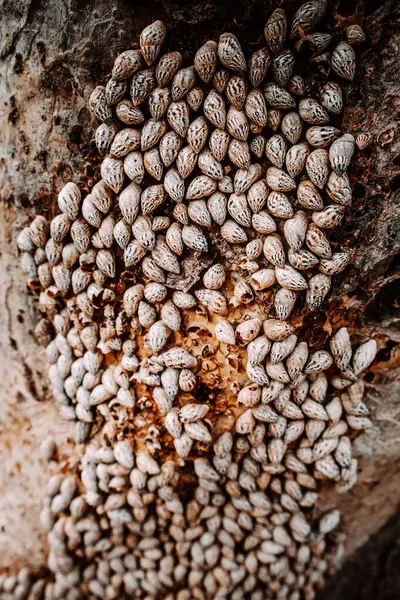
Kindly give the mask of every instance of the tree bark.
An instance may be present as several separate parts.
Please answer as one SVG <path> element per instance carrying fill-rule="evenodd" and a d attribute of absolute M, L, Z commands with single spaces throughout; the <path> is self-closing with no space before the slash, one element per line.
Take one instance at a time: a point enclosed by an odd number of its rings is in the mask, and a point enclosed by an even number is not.
<path fill-rule="evenodd" d="M 5 4 L 0 25 L 1 50 L 0 83 L 1 128 L 0 133 L 0 187 L 2 203 L 1 229 L 0 316 L 1 327 L 0 398 L 2 416 L 0 446 L 3 463 L 1 478 L 0 567 L 39 566 L 45 557 L 45 539 L 40 533 L 37 524 L 44 484 L 47 478 L 37 450 L 44 435 L 53 435 L 60 445 L 59 456 L 65 468 L 79 459 L 71 439 L 72 423 L 63 422 L 47 391 L 45 357 L 34 341 L 32 331 L 37 318 L 34 291 L 26 292 L 24 276 L 19 270 L 15 236 L 38 213 L 53 215 L 57 192 L 68 179 L 90 185 L 98 173 L 98 162 L 92 136 L 96 126 L 86 105 L 93 86 L 104 83 L 117 53 L 132 47 L 144 25 L 159 17 L 169 29 L 165 50 L 178 50 L 188 59 L 206 39 L 215 39 L 225 30 L 237 34 L 243 45 L 251 48 L 262 37 L 262 26 L 275 3 L 261 0 L 235 2 L 212 0 L 203 2 L 166 0 L 131 3 L 127 1 L 17 0 Z M 368 401 L 376 427 L 356 440 L 356 449 L 361 458 L 359 484 L 342 499 L 327 486 L 319 504 L 321 511 L 338 504 L 344 516 L 343 527 L 348 536 L 345 555 L 350 556 L 394 514 L 400 501 L 400 453 L 398 420 L 400 383 L 400 332 L 397 311 L 400 295 L 400 267 L 398 256 L 400 245 L 400 80 L 399 76 L 400 8 L 395 1 L 361 0 L 331 2 L 331 27 L 341 31 L 353 23 L 362 23 L 369 39 L 358 55 L 357 77 L 348 87 L 343 129 L 356 135 L 362 132 L 371 135 L 372 145 L 356 153 L 350 172 L 355 201 L 334 241 L 334 245 L 354 249 L 351 264 L 342 275 L 334 279 L 333 291 L 324 311 L 312 314 L 308 320 L 311 340 L 327 337 L 331 324 L 342 323 L 361 338 L 374 332 L 380 348 L 375 366 L 367 376 Z M 289 0 L 284 5 L 290 14 L 299 3 Z"/>

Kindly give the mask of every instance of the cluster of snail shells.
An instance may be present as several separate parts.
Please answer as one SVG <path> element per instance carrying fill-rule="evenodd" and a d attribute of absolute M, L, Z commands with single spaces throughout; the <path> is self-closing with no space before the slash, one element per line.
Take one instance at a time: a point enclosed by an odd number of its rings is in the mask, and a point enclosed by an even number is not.
<path fill-rule="evenodd" d="M 348 434 L 353 430 L 358 431 L 372 427 L 368 409 L 363 401 L 364 385 L 360 375 L 374 360 L 377 348 L 375 340 L 370 340 L 359 346 L 353 354 L 349 333 L 346 328 L 340 328 L 330 341 L 330 352 L 324 349 L 310 353 L 305 342 L 297 342 L 297 336 L 291 333 L 282 334 L 283 323 L 267 319 L 264 323 L 265 334 L 254 338 L 248 343 L 246 373 L 252 382 L 239 391 L 238 402 L 246 408 L 235 422 L 236 432 L 249 437 L 260 422 L 267 424 L 267 436 L 257 450 L 257 459 L 266 464 L 262 468 L 269 473 L 280 473 L 286 470 L 285 458 L 295 443 L 297 459 L 313 468 L 314 476 L 318 479 L 326 478 L 335 481 L 339 491 L 344 492 L 351 488 L 357 480 L 357 461 L 352 454 L 352 444 Z M 325 373 L 329 369 L 330 373 L 329 380 Z M 332 366 L 338 370 L 332 373 Z"/>
<path fill-rule="evenodd" d="M 326 234 L 342 220 L 345 208 L 351 204 L 351 191 L 346 172 L 354 150 L 354 138 L 329 125 L 331 115 L 339 115 L 343 107 L 342 90 L 336 82 L 329 82 L 320 90 L 321 102 L 307 97 L 300 99 L 297 114 L 295 95 L 304 96 L 304 83 L 299 75 L 291 77 L 294 65 L 294 53 L 283 49 L 287 28 L 286 15 L 278 8 L 270 18 L 265 28 L 266 47 L 251 56 L 247 65 L 238 40 L 231 34 L 223 34 L 218 43 L 209 40 L 196 54 L 193 66 L 181 68 L 182 57 L 176 52 L 163 55 L 153 69 L 166 34 L 164 25 L 158 20 L 142 32 L 140 50 L 127 51 L 117 58 L 111 79 L 105 88 L 98 86 L 91 95 L 90 106 L 101 121 L 96 137 L 100 151 L 109 153 L 102 165 L 103 182 L 119 195 L 119 205 L 123 218 L 117 224 L 116 239 L 124 249 L 125 266 L 131 267 L 139 263 L 148 249 L 157 264 L 168 273 L 179 273 L 179 258 L 185 250 L 208 252 L 207 228 L 219 226 L 221 237 L 234 245 L 248 242 L 248 228 L 267 238 L 263 248 L 261 239 L 250 241 L 246 247 L 247 266 L 253 289 L 259 291 L 277 284 L 297 294 L 308 288 L 307 303 L 311 309 L 318 308 L 329 291 L 331 276 L 342 271 L 350 259 L 346 252 L 333 253 Z M 355 53 L 349 42 L 340 42 L 332 54 L 332 69 L 341 77 L 352 80 L 355 70 Z M 307 32 L 325 15 L 326 2 L 311 2 L 312 8 L 296 18 L 290 36 L 296 40 L 299 26 Z M 205 304 L 223 314 L 227 308 L 220 293 L 213 290 L 199 294 Z M 151 217 L 163 204 L 168 196 L 174 204 L 172 224 L 164 217 Z M 333 40 L 329 34 L 309 34 L 316 50 L 324 50 Z M 114 103 L 116 115 L 124 124 L 139 125 L 140 129 L 124 128 L 118 132 L 115 121 L 111 121 Z M 204 83 L 214 86 L 207 95 L 196 85 L 198 76 Z M 282 130 L 267 140 L 261 132 L 267 127 Z M 266 171 L 256 162 L 265 155 L 271 165 Z M 148 177 L 161 183 L 139 188 Z M 297 211 L 289 194 L 297 188 Z M 122 99 L 130 79 L 130 100 Z M 304 123 L 308 128 L 305 135 L 307 142 L 300 142 Z M 165 237 L 155 235 L 161 230 L 160 218 L 165 228 Z M 248 93 L 248 83 L 244 75 L 246 68 L 252 88 Z M 275 81 L 267 82 L 270 66 Z M 202 107 L 204 115 L 190 117 Z M 321 195 L 326 185 L 327 205 Z M 230 169 L 223 168 L 228 156 Z M 145 121 L 146 108 L 152 117 Z M 125 188 L 126 175 L 132 182 Z M 149 67 L 143 70 L 143 57 Z M 296 177 L 307 177 L 297 184 Z M 97 202 L 91 193 L 90 204 Z M 258 87 L 265 82 L 264 93 Z M 153 52 L 148 53 L 147 39 Z M 130 224 L 135 240 L 131 241 Z M 228 174 L 234 166 L 234 177 Z M 313 22 L 306 22 L 311 13 Z"/>
<path fill-rule="evenodd" d="M 50 539 L 49 567 L 56 582 L 39 584 L 59 598 L 66 591 L 116 599 L 120 593 L 152 598 L 162 593 L 179 600 L 210 597 L 262 598 L 267 583 L 270 597 L 311 599 L 329 566 L 329 535 L 339 523 L 337 510 L 322 518 L 316 532 L 311 526 L 311 511 L 317 499 L 321 479 L 331 479 L 342 493 L 356 482 L 357 465 L 348 433 L 371 427 L 360 375 L 372 363 L 377 349 L 372 339 L 353 352 L 348 331 L 343 327 L 331 338 L 329 348 L 311 352 L 288 320 L 302 293 L 309 310 L 318 309 L 329 292 L 332 276 L 344 270 L 350 254 L 332 250 L 328 232 L 340 223 L 352 198 L 347 171 L 355 148 L 354 138 L 329 124 L 343 109 L 342 89 L 334 80 L 324 83 L 317 99 L 306 96 L 306 82 L 294 72 L 295 54 L 284 46 L 289 35 L 295 52 L 308 44 L 315 52 L 313 61 L 334 42 L 333 35 L 311 31 L 326 14 L 326 1 L 309 0 L 296 11 L 290 30 L 283 9 L 274 10 L 263 30 L 267 46 L 253 53 L 247 63 L 237 38 L 228 32 L 204 44 L 195 55 L 193 66 L 183 67 L 180 52 L 160 53 L 167 31 L 159 20 L 143 29 L 139 49 L 125 51 L 116 59 L 109 83 L 94 90 L 88 104 L 101 123 L 94 136 L 103 159 L 100 180 L 84 198 L 78 185 L 69 181 L 57 196 L 60 213 L 49 223 L 39 215 L 18 237 L 22 266 L 32 288 L 40 287 L 40 308 L 46 315 L 36 326 L 36 336 L 46 347 L 54 396 L 66 418 L 77 419 L 77 441 L 83 443 L 98 415 L 108 422 L 102 431 L 113 447 L 89 445 L 80 468 L 80 485 L 73 476 L 56 479 L 41 518 Z M 245 347 L 247 384 L 238 394 L 239 415 L 233 430 L 214 440 L 208 415 L 213 406 L 195 401 L 197 361 L 180 336 L 183 318 L 198 304 L 215 316 L 215 336 L 222 345 Z M 164 429 L 173 439 L 177 458 L 188 458 L 196 441 L 212 448 L 208 459 L 198 458 L 193 462 L 197 485 L 186 508 L 175 489 L 181 476 L 171 460 L 160 464 L 156 456 L 162 447 L 157 427 L 142 446 L 134 448 L 113 419 L 116 410 L 126 427 L 140 402 L 135 386 L 150 390 Z M 334 74 L 349 81 L 355 76 L 354 45 L 364 41 L 362 30 L 354 26 L 328 56 Z M 234 265 L 228 260 L 212 261 L 213 246 L 229 245 L 240 253 L 240 270 L 230 299 L 224 286 Z M 269 289 L 274 291 L 274 318 L 249 309 Z M 238 324 L 229 321 L 229 306 L 249 308 Z M 169 533 L 151 554 L 147 539 L 159 540 L 167 529 Z M 96 562 L 82 573 L 78 564 L 81 556 Z M 114 547 L 124 548 L 118 568 L 114 569 Z M 96 544 L 104 548 L 101 560 L 94 559 Z M 189 547 L 193 549 L 190 563 L 184 559 Z M 192 398 L 179 407 L 181 394 Z M 194 264 L 197 270 L 190 278 L 187 272 Z M 133 284 L 121 274 L 133 273 Z"/>
<path fill-rule="evenodd" d="M 329 535 L 339 523 L 339 513 L 336 509 L 323 515 L 312 529 L 301 507 L 311 508 L 316 481 L 302 469 L 294 456 L 288 457 L 288 467 L 293 475 L 283 479 L 262 471 L 249 453 L 249 448 L 257 448 L 263 433 L 261 425 L 248 442 L 243 436 L 235 439 L 228 431 L 216 439 L 210 459 L 198 458 L 193 463 L 198 482 L 190 501 L 183 505 L 175 489 L 178 479 L 173 462 L 169 461 L 160 466 L 145 452 L 134 453 L 131 443 L 125 439 L 110 447 L 93 443 L 87 447 L 80 468 L 80 491 L 74 475 L 56 474 L 48 483 L 46 505 L 41 514 L 41 523 L 49 535 L 50 550 L 48 564 L 55 577 L 55 582 L 48 582 L 56 598 L 67 590 L 92 594 L 96 597 L 117 598 L 124 592 L 129 596 L 136 591 L 137 597 L 156 597 L 173 589 L 178 599 L 221 597 L 230 593 L 238 599 L 252 593 L 251 598 L 265 598 L 265 583 L 271 584 L 268 597 L 298 598 L 300 593 L 312 599 L 314 586 L 321 583 L 339 555 Z M 82 570 L 82 559 L 90 558 L 90 568 Z"/>
<path fill-rule="evenodd" d="M 239 74 L 229 75 L 229 69 L 238 74 L 247 68 L 238 40 L 230 34 L 223 34 L 219 42 L 207 42 L 196 54 L 193 67 L 182 68 L 178 53 L 163 55 L 155 68 L 143 69 L 143 59 L 152 66 L 165 37 L 165 26 L 157 21 L 143 31 L 140 50 L 127 51 L 117 58 L 109 84 L 95 89 L 89 102 L 97 117 L 104 121 L 95 134 L 100 151 L 109 153 L 102 163 L 102 179 L 82 201 L 80 189 L 71 181 L 60 192 L 57 203 L 61 211 L 50 224 L 50 237 L 41 253 L 36 275 L 45 290 L 40 296 L 44 308 L 54 308 L 56 295 L 65 296 L 72 289 L 75 298 L 67 301 L 69 308 L 77 304 L 80 322 L 93 319 L 93 300 L 107 304 L 115 302 L 115 293 L 107 287 L 110 279 L 114 279 L 122 251 L 125 268 L 140 268 L 148 282 L 127 288 L 122 301 L 125 316 L 147 329 L 151 351 L 160 352 L 180 326 L 180 309 L 191 308 L 197 301 L 215 314 L 224 315 L 228 312 L 227 300 L 220 290 L 227 276 L 223 264 L 212 265 L 203 278 L 204 288 L 191 293 L 175 291 L 172 301 L 167 299 L 169 278 L 180 274 L 182 253 L 204 253 L 210 248 L 205 229 L 218 224 L 223 238 L 233 244 L 247 241 L 246 226 L 261 234 L 246 245 L 248 276 L 234 288 L 238 298 L 253 298 L 254 294 L 277 284 L 280 288 L 275 295 L 275 312 L 280 319 L 288 319 L 300 292 L 305 289 L 308 307 L 318 308 L 329 291 L 331 275 L 343 269 L 349 260 L 346 252 L 333 253 L 324 230 L 340 222 L 344 207 L 352 201 L 346 171 L 355 145 L 348 134 L 336 139 L 339 131 L 327 125 L 329 111 L 340 112 L 342 103 L 340 87 L 332 82 L 322 95 L 323 105 L 308 97 L 299 101 L 299 114 L 292 112 L 282 115 L 282 109 L 297 106 L 292 94 L 276 82 L 266 83 L 263 94 L 256 86 L 247 94 L 247 81 Z M 61 367 L 51 367 L 51 379 L 61 404 L 68 404 L 68 399 L 83 398 L 83 407 L 78 407 L 78 419 L 91 423 L 91 408 L 115 396 L 96 375 L 101 372 L 101 355 L 94 349 L 99 346 L 104 353 L 122 350 L 121 334 L 128 330 L 126 321 L 110 307 L 100 328 L 90 328 L 91 340 L 82 344 L 74 326 L 69 332 L 79 362 L 73 366 L 79 377 L 67 372 L 70 361 L 60 357 Z M 279 8 L 270 18 L 265 29 L 267 44 L 276 55 L 273 59 L 267 48 L 251 57 L 248 64 L 250 83 L 261 85 L 272 62 L 273 77 L 283 85 L 289 83 L 294 60 L 293 52 L 282 50 L 286 31 L 285 16 Z M 280 113 L 282 131 L 267 140 L 259 133 L 247 144 L 251 127 L 262 130 L 273 111 Z M 205 116 L 189 121 L 190 109 L 199 110 L 202 102 L 192 105 L 188 95 L 201 97 L 202 88 L 195 88 L 196 75 L 215 86 L 202 103 Z M 48 233 L 40 216 L 20 235 L 20 247 L 40 238 L 41 247 Z M 260 142 L 271 164 L 264 179 L 261 164 L 251 163 L 250 148 L 256 154 Z M 137 380 L 160 382 L 157 362 L 140 368 Z M 305 168 L 309 178 L 298 183 L 297 198 L 300 208 L 295 213 L 286 193 L 296 188 L 295 177 Z M 162 413 L 171 407 L 171 397 L 157 384 L 154 397 Z M 124 353 L 121 366 L 129 372 L 135 372 L 140 362 L 130 344 L 130 356 Z M 174 203 L 173 222 L 166 215 L 152 216 L 165 201 L 167 194 Z M 23 255 L 24 271 L 35 277 L 35 259 L 29 251 Z M 145 177 L 162 180 L 164 167 L 170 167 L 176 158 L 176 166 L 166 172 L 162 183 L 139 188 Z M 302 127 L 302 120 L 311 125 L 305 137 L 317 147 L 312 153 L 306 142 L 298 142 Z M 234 177 L 226 176 L 221 161 L 227 155 L 237 169 Z M 83 382 L 81 352 L 91 366 L 89 383 Z M 335 203 L 325 208 L 319 190 L 325 185 Z M 182 385 L 192 390 L 195 381 L 183 366 Z M 340 52 L 336 48 L 332 62 L 337 73 L 344 75 L 340 67 Z M 175 412 L 167 421 L 170 431 L 180 429 Z M 67 347 L 59 332 L 49 351 L 54 361 L 53 345 Z M 117 121 L 111 120 L 114 104 L 117 118 L 125 125 L 140 125 L 119 130 Z M 202 173 L 186 184 L 186 180 L 197 164 Z M 226 112 L 221 79 L 225 81 L 225 93 L 231 108 Z M 316 3 L 318 19 L 324 14 L 324 3 Z M 146 103 L 152 117 L 146 121 L 142 108 Z M 130 81 L 131 100 L 123 99 Z M 185 133 L 189 144 L 180 149 Z M 171 155 L 171 138 L 177 145 Z M 72 241 L 60 249 L 70 234 Z M 206 148 L 210 125 L 214 126 Z M 114 200 L 114 193 L 118 193 L 118 208 Z M 328 154 L 324 147 L 333 141 Z M 125 174 L 131 182 L 125 188 Z M 85 391 L 77 394 L 82 382 Z M 73 414 L 69 406 L 63 414 Z M 293 130 L 292 118 L 299 126 Z M 320 273 L 312 274 L 317 264 Z M 218 59 L 225 68 L 218 69 Z M 279 224 L 282 237 L 276 233 Z M 165 302 L 159 314 L 156 309 Z"/>

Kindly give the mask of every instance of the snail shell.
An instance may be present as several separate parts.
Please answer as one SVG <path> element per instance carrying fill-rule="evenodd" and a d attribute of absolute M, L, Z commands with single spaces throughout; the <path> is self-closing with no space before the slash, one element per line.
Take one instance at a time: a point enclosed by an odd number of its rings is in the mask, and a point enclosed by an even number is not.
<path fill-rule="evenodd" d="M 333 70 L 341 77 L 349 81 L 354 79 L 356 68 L 356 58 L 355 51 L 349 43 L 345 41 L 341 41 L 332 53 L 331 62 Z"/>
<path fill-rule="evenodd" d="M 179 69 L 182 63 L 182 56 L 180 52 L 175 51 L 162 55 L 158 62 L 156 69 L 156 76 L 157 82 L 160 87 L 165 87 L 173 78 L 175 74 Z"/>
<path fill-rule="evenodd" d="M 209 140 L 209 147 L 212 153 L 217 160 L 221 162 L 225 157 L 228 150 L 229 145 L 230 141 L 230 137 L 228 133 L 221 129 L 215 129 L 212 133 Z"/>
<path fill-rule="evenodd" d="M 200 228 L 195 225 L 184 225 L 182 231 L 182 239 L 185 245 L 189 248 L 196 251 L 201 252 L 208 252 L 208 242 L 206 237 Z"/>
<path fill-rule="evenodd" d="M 293 69 L 295 61 L 294 55 L 290 49 L 284 49 L 274 56 L 272 63 L 272 71 L 274 78 L 279 85 L 285 87 L 289 80 L 291 76 Z"/>
<path fill-rule="evenodd" d="M 218 59 L 218 51 L 217 53 L 218 44 L 214 41 L 210 40 L 205 43 L 196 53 L 194 60 L 194 66 L 199 75 L 204 82 L 207 83 L 210 81 L 216 71 Z"/>
<path fill-rule="evenodd" d="M 234 71 L 244 72 L 246 69 L 246 62 L 240 44 L 237 39 L 236 36 L 230 33 L 224 33 L 219 37 L 218 48 L 218 56 L 222 64 L 226 67 Z"/>
<path fill-rule="evenodd" d="M 149 95 L 152 90 L 156 85 L 156 80 L 155 69 L 149 68 L 150 69 L 145 69 L 134 74 L 131 80 L 130 87 L 130 92 L 132 103 L 135 107 L 139 106 Z"/>
<path fill-rule="evenodd" d="M 258 88 L 266 77 L 269 68 L 271 64 L 271 57 L 267 48 L 265 47 L 254 52 L 250 57 L 248 63 L 248 68 L 249 78 L 251 83 L 254 88 Z"/>
<path fill-rule="evenodd" d="M 197 112 L 200 108 L 204 100 L 205 95 L 201 87 L 194 87 L 187 93 L 186 98 L 187 103 L 194 112 Z"/>
<path fill-rule="evenodd" d="M 309 0 L 302 4 L 296 12 L 293 18 L 290 33 L 291 40 L 300 37 L 302 31 L 307 32 L 319 22 L 325 15 L 327 8 L 327 0 Z"/>
<path fill-rule="evenodd" d="M 230 78 L 230 74 L 228 70 L 223 68 L 219 68 L 215 73 L 212 78 L 212 83 L 215 89 L 220 93 L 222 93 L 225 89 Z"/>
<path fill-rule="evenodd" d="M 119 129 L 118 125 L 114 120 L 109 120 L 100 124 L 95 133 L 95 142 L 100 154 L 106 154 L 110 150 L 112 142 L 115 136 Z"/>
<path fill-rule="evenodd" d="M 203 110 L 206 117 L 214 126 L 220 129 L 224 129 L 226 120 L 226 114 L 225 105 L 224 101 L 222 97 L 216 90 L 212 89 L 209 93 L 205 99 L 203 106 Z"/>
<path fill-rule="evenodd" d="M 339 84 L 332 81 L 328 81 L 323 87 L 320 94 L 321 103 L 326 110 L 334 114 L 340 114 L 343 109 L 343 97 L 342 90 Z"/>
<path fill-rule="evenodd" d="M 350 164 L 351 159 L 353 155 L 355 147 L 355 142 L 354 137 L 350 134 L 345 134 L 333 142 L 329 150 L 329 159 L 333 170 L 337 173 L 342 173 L 346 171 Z"/>
<path fill-rule="evenodd" d="M 275 191 L 282 192 L 286 192 L 292 190 L 296 188 L 296 183 L 287 173 L 280 169 L 275 167 L 271 167 L 267 170 L 266 179 L 267 183 L 270 188 Z"/>
<path fill-rule="evenodd" d="M 194 200 L 189 203 L 188 210 L 188 214 L 191 221 L 198 225 L 202 227 L 211 227 L 212 221 L 211 216 L 207 208 L 206 202 L 202 199 L 198 200 Z"/>
<path fill-rule="evenodd" d="M 221 228 L 221 236 L 228 242 L 232 244 L 239 244 L 247 242 L 247 235 L 245 231 L 236 221 L 228 219 L 224 223 Z"/>
<path fill-rule="evenodd" d="M 305 98 L 300 100 L 299 107 L 299 113 L 301 118 L 308 123 L 314 125 L 323 125 L 329 122 L 329 117 L 326 111 L 315 99 L 311 98 Z"/>
<path fill-rule="evenodd" d="M 160 155 L 165 167 L 167 168 L 175 161 L 181 148 L 183 143 L 183 139 L 174 131 L 169 131 L 162 136 L 159 142 L 159 147 Z"/>
<path fill-rule="evenodd" d="M 210 196 L 207 201 L 207 207 L 210 214 L 212 218 L 218 225 L 222 226 L 226 220 L 227 212 L 227 202 L 225 194 L 220 192 L 216 192 Z"/>
<path fill-rule="evenodd" d="M 282 109 L 284 110 L 289 109 L 296 108 L 296 103 L 292 96 L 287 90 L 277 84 L 277 83 L 271 82 L 267 83 L 264 89 L 264 93 L 267 104 L 273 108 L 278 109 Z"/>
<path fill-rule="evenodd" d="M 166 36 L 166 28 L 163 22 L 159 20 L 152 23 L 141 32 L 140 39 L 140 46 L 142 54 L 147 64 L 150 65 L 154 62 L 160 51 Z"/>
<path fill-rule="evenodd" d="M 184 181 L 183 179 L 175 168 L 171 168 L 166 174 L 164 178 L 164 186 L 165 190 L 170 197 L 176 202 L 180 202 L 184 199 L 185 189 Z"/>
<path fill-rule="evenodd" d="M 265 149 L 265 153 L 267 157 L 273 165 L 281 169 L 284 163 L 286 152 L 287 146 L 286 142 L 284 138 L 281 134 L 276 134 L 269 138 L 266 144 Z"/>
<path fill-rule="evenodd" d="M 106 95 L 106 88 L 103 86 L 97 86 L 93 91 L 89 99 L 89 107 L 99 121 L 106 121 L 112 118 L 112 108 L 108 105 Z"/>
<path fill-rule="evenodd" d="M 353 45 L 357 45 L 362 43 L 366 40 L 366 36 L 363 30 L 359 25 L 355 24 L 349 26 L 346 30 L 346 37 L 349 44 Z"/>
<path fill-rule="evenodd" d="M 135 150 L 139 148 L 141 140 L 141 135 L 139 131 L 135 129 L 129 128 L 125 128 L 118 132 L 115 136 L 112 142 L 111 146 L 109 150 L 110 154 L 115 158 L 122 158 L 130 152 Z"/>
<path fill-rule="evenodd" d="M 106 83 L 106 99 L 107 103 L 111 106 L 115 104 L 124 97 L 127 90 L 127 83 L 125 80 L 119 81 L 115 80 L 112 78 Z"/>
<path fill-rule="evenodd" d="M 178 102 L 173 102 L 169 105 L 167 113 L 167 119 L 169 124 L 179 136 L 183 138 L 185 137 L 190 123 L 189 118 L 189 108 L 185 101 L 176 101 Z"/>
<path fill-rule="evenodd" d="M 189 66 L 178 71 L 174 77 L 172 82 L 171 89 L 172 97 L 173 101 L 177 101 L 183 98 L 194 85 L 197 79 L 196 72 L 193 66 Z"/>
<path fill-rule="evenodd" d="M 203 305 L 210 311 L 217 314 L 224 316 L 228 313 L 228 309 L 227 304 L 225 297 L 221 292 L 215 290 L 201 289 L 194 292 L 198 301 Z"/>
<path fill-rule="evenodd" d="M 302 122 L 300 117 L 298 113 L 293 111 L 285 114 L 282 120 L 281 125 L 282 134 L 283 133 L 290 143 L 295 144 L 299 141 L 302 131 Z"/>
<path fill-rule="evenodd" d="M 306 163 L 308 156 L 310 152 L 310 148 L 306 142 L 301 142 L 297 144 L 290 147 L 286 154 L 285 163 L 286 169 L 291 177 L 294 178 L 302 172 Z"/>
<path fill-rule="evenodd" d="M 242 110 L 246 99 L 247 91 L 247 83 L 245 79 L 240 75 L 235 75 L 230 78 L 226 87 L 226 95 L 228 100 L 234 108 L 238 110 Z"/>
<path fill-rule="evenodd" d="M 271 214 L 277 218 L 288 219 L 292 217 L 294 213 L 292 205 L 290 201 L 286 195 L 281 192 L 273 191 L 268 195 L 267 202 L 267 207 Z"/>
<path fill-rule="evenodd" d="M 306 132 L 306 138 L 309 143 L 313 146 L 317 148 L 325 148 L 338 138 L 340 134 L 340 131 L 334 127 L 330 126 L 311 126 Z"/>
<path fill-rule="evenodd" d="M 264 36 L 268 46 L 273 53 L 279 52 L 283 47 L 285 41 L 287 29 L 287 18 L 283 9 L 277 7 L 270 16 L 264 28 Z"/>
<path fill-rule="evenodd" d="M 287 85 L 288 91 L 292 94 L 294 94 L 300 96 L 304 96 L 305 90 L 305 84 L 303 79 L 301 75 L 293 75 L 289 80 Z"/>
<path fill-rule="evenodd" d="M 149 95 L 148 102 L 148 106 L 151 114 L 153 118 L 157 120 L 161 118 L 165 113 L 171 101 L 171 93 L 168 87 L 164 88 L 159 87 L 152 90 Z"/>
<path fill-rule="evenodd" d="M 165 120 L 149 119 L 143 126 L 141 134 L 141 149 L 143 152 L 150 149 L 157 144 L 167 131 L 167 124 Z"/>
<path fill-rule="evenodd" d="M 74 220 L 78 218 L 79 214 L 81 199 L 81 193 L 77 185 L 72 182 L 68 182 L 62 189 L 59 193 L 58 196 L 57 202 L 60 209 L 69 219 Z"/>

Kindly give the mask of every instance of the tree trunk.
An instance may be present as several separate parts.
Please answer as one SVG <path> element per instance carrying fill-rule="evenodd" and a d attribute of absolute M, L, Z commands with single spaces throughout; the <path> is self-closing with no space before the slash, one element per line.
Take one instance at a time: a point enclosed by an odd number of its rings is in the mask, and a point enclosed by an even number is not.
<path fill-rule="evenodd" d="M 261 0 L 235 2 L 210 0 L 204 2 L 164 0 L 130 3 L 126 1 L 20 0 L 5 4 L 0 25 L 1 51 L 0 99 L 2 108 L 0 189 L 2 201 L 0 294 L 1 350 L 0 377 L 1 427 L 0 450 L 2 458 L 0 512 L 0 567 L 15 571 L 22 565 L 37 567 L 45 563 L 45 538 L 38 528 L 38 517 L 48 474 L 38 453 L 42 437 L 52 435 L 58 443 L 62 469 L 66 470 L 80 459 L 72 440 L 73 425 L 62 420 L 48 392 L 45 357 L 31 334 L 37 320 L 35 292 L 26 293 L 25 278 L 19 268 L 15 238 L 20 229 L 30 222 L 35 214 L 53 215 L 57 191 L 69 180 L 91 183 L 98 173 L 98 160 L 92 138 L 96 125 L 86 105 L 94 85 L 103 83 L 118 53 L 133 46 L 142 28 L 157 17 L 164 21 L 168 29 L 167 50 L 178 50 L 187 58 L 207 39 L 217 39 L 222 31 L 233 31 L 246 47 L 259 41 L 262 26 L 275 3 Z M 398 419 L 400 360 L 399 300 L 400 196 L 400 80 L 399 76 L 400 12 L 397 1 L 360 0 L 348 2 L 329 2 L 333 10 L 332 26 L 341 31 L 353 22 L 363 23 L 369 40 L 358 56 L 357 76 L 348 89 L 343 129 L 354 134 L 366 133 L 372 137 L 372 145 L 356 154 L 349 172 L 354 192 L 354 202 L 333 242 L 354 250 L 350 267 L 334 280 L 333 291 L 324 311 L 312 314 L 308 323 L 314 337 L 327 338 L 331 325 L 339 322 L 361 337 L 374 333 L 380 348 L 375 365 L 367 377 L 367 401 L 376 427 L 356 439 L 356 449 L 361 458 L 358 484 L 345 497 L 338 497 L 328 485 L 319 501 L 319 510 L 338 505 L 343 513 L 343 529 L 347 533 L 346 556 L 350 556 L 395 513 L 400 501 L 400 453 Z M 381 572 L 372 570 L 361 577 L 373 580 L 381 576 Z M 324 598 L 335 598 L 336 580 Z M 300 3 L 289 0 L 285 4 L 290 13 Z M 352 597 L 349 586 L 342 587 L 343 597 Z M 367 591 L 360 598 L 378 598 Z"/>

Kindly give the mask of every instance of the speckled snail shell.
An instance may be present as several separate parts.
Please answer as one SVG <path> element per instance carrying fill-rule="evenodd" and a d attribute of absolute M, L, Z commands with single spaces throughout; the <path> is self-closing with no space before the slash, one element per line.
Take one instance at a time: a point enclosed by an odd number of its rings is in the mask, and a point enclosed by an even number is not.
<path fill-rule="evenodd" d="M 301 5 L 294 15 L 292 22 L 290 33 L 290 37 L 293 39 L 300 36 L 302 31 L 307 32 L 323 18 L 327 9 L 327 4 L 326 0 L 309 0 Z"/>
<path fill-rule="evenodd" d="M 246 62 L 241 48 L 236 36 L 230 33 L 225 33 L 220 36 L 218 44 L 218 57 L 223 65 L 232 70 L 241 72 L 246 70 Z"/>
<path fill-rule="evenodd" d="M 174 51 L 161 56 L 156 67 L 156 76 L 157 82 L 160 87 L 166 86 L 172 79 L 180 67 L 182 62 L 182 56 L 180 52 Z"/>
<path fill-rule="evenodd" d="M 267 43 L 272 52 L 275 53 L 279 52 L 282 48 L 285 41 L 287 28 L 287 18 L 283 9 L 277 8 L 270 16 L 264 28 L 264 36 Z"/>
<path fill-rule="evenodd" d="M 346 36 L 348 43 L 352 45 L 356 45 L 360 44 L 366 40 L 366 36 L 362 28 L 357 24 L 354 24 L 347 27 L 346 32 Z"/>
<path fill-rule="evenodd" d="M 218 56 L 217 52 L 218 44 L 214 41 L 210 40 L 203 45 L 196 53 L 194 60 L 194 66 L 199 75 L 204 82 L 208 83 L 214 74 L 217 67 Z"/>
<path fill-rule="evenodd" d="M 158 20 L 146 27 L 142 32 L 140 36 L 140 46 L 142 54 L 147 64 L 150 65 L 154 62 L 159 53 L 166 36 L 166 28 L 163 22 Z"/>
<path fill-rule="evenodd" d="M 349 43 L 342 41 L 338 45 L 333 52 L 331 60 L 333 70 L 341 77 L 347 80 L 351 81 L 354 79 L 356 67 L 355 56 L 355 51 Z"/>

